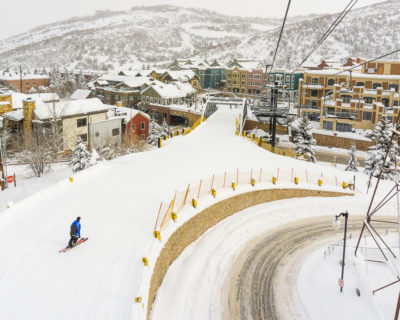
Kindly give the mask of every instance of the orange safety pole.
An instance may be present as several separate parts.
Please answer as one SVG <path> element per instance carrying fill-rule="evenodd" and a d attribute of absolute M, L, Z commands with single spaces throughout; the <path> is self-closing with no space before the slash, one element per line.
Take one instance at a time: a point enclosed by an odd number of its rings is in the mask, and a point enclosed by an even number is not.
<path fill-rule="evenodd" d="M 185 206 L 187 199 L 188 194 L 190 186 L 190 185 L 189 183 L 184 199 L 183 206 L 181 207 Z"/>
<path fill-rule="evenodd" d="M 202 178 L 200 181 L 197 197 L 197 199 L 199 199 L 201 187 L 202 185 Z"/>
<path fill-rule="evenodd" d="M 162 205 L 162 202 L 161 202 L 157 217 L 155 227 L 154 226 L 154 231 L 156 231 L 158 221 L 161 209 Z"/>
<path fill-rule="evenodd" d="M 224 181 L 223 188 L 225 188 L 226 176 L 226 171 L 224 174 Z"/>

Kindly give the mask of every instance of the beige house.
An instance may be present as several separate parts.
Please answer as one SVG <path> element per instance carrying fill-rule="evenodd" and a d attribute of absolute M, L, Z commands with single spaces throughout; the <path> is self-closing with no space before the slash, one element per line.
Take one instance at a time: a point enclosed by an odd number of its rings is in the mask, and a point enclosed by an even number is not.
<path fill-rule="evenodd" d="M 103 121 L 107 119 L 107 112 L 111 106 L 105 105 L 97 98 L 66 101 L 50 103 L 45 103 L 40 100 L 35 100 L 28 98 L 22 101 L 23 108 L 4 114 L 5 126 L 18 131 L 23 130 L 25 137 L 32 136 L 33 132 L 51 124 L 57 122 L 61 124 L 60 130 L 62 135 L 63 150 L 71 150 L 75 148 L 78 137 L 88 144 L 89 132 L 89 124 Z"/>

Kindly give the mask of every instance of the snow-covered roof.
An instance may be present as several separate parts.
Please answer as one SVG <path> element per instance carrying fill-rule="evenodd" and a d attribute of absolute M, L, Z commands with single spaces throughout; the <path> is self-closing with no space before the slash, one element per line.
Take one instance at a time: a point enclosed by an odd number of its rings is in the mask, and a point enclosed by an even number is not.
<path fill-rule="evenodd" d="M 20 121 L 24 119 L 23 113 L 23 109 L 18 109 L 4 114 L 4 119 L 7 119 L 13 121 Z"/>
<path fill-rule="evenodd" d="M 57 101 L 61 100 L 60 99 L 57 93 L 37 93 L 35 94 L 28 94 L 27 97 L 29 97 L 33 99 L 34 100 L 40 99 L 41 100 L 44 102 Z"/>
<path fill-rule="evenodd" d="M 110 107 L 105 105 L 97 98 L 91 98 L 87 99 L 74 100 L 58 102 L 54 104 L 50 104 L 40 103 L 40 100 L 36 102 L 35 110 L 34 111 L 37 118 L 41 120 L 49 119 L 55 116 L 60 117 L 67 117 L 76 115 L 92 113 L 101 112 L 106 112 Z"/>
<path fill-rule="evenodd" d="M 150 77 L 146 76 L 137 76 L 139 77 L 135 77 L 121 83 L 131 88 L 136 88 L 141 87 L 144 85 L 150 85 L 154 83 L 160 83 L 160 82 Z M 117 85 L 118 86 L 122 84 Z"/>
<path fill-rule="evenodd" d="M 177 80 L 182 82 L 186 82 L 191 80 L 192 78 L 196 76 L 196 74 L 194 71 L 190 70 L 180 70 L 176 71 L 166 71 L 165 73 L 169 74 L 172 79 Z"/>
<path fill-rule="evenodd" d="M 87 99 L 90 95 L 91 94 L 91 90 L 78 89 L 71 95 L 70 99 L 73 100 Z"/>
<path fill-rule="evenodd" d="M 124 118 L 124 123 L 126 124 L 137 115 L 139 114 L 146 118 L 150 121 L 150 116 L 147 114 L 141 111 L 135 109 L 124 107 L 118 107 L 113 110 L 110 110 L 108 114 L 109 118 L 120 117 Z"/>
<path fill-rule="evenodd" d="M 10 105 L 10 102 L 8 101 L 0 101 L 0 106 L 9 105 Z"/>
<path fill-rule="evenodd" d="M 0 80 L 20 80 L 20 73 L 18 72 L 13 72 L 3 71 L 5 72 L 0 72 Z M 27 79 L 49 79 L 51 78 L 47 75 L 34 74 L 26 73 L 23 72 L 22 75 L 22 79 L 26 80 Z"/>
<path fill-rule="evenodd" d="M 171 84 L 175 85 L 179 90 L 180 90 L 184 92 L 186 95 L 190 95 L 196 93 L 197 91 L 196 89 L 192 87 L 190 83 L 186 82 L 175 82 Z"/>
<path fill-rule="evenodd" d="M 186 97 L 187 93 L 184 89 L 180 89 L 175 83 L 167 84 L 161 83 L 163 84 L 152 85 L 144 89 L 141 93 L 143 95 L 148 89 L 152 88 L 159 94 L 161 98 L 167 99 L 176 98 Z"/>

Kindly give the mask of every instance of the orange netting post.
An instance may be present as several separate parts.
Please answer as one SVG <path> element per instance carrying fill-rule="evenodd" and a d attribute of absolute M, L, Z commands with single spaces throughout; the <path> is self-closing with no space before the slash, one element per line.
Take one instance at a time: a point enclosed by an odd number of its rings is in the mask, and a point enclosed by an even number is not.
<path fill-rule="evenodd" d="M 161 202 L 157 217 L 154 229 L 154 231 L 156 231 L 157 225 L 159 218 L 162 205 L 162 202 Z"/>
<path fill-rule="evenodd" d="M 225 188 L 226 178 L 226 171 L 224 174 L 224 179 L 223 188 Z"/>
<path fill-rule="evenodd" d="M 186 205 L 187 197 L 189 192 L 190 186 L 190 184 L 189 184 L 186 192 L 185 195 L 182 207 L 184 207 Z"/>
<path fill-rule="evenodd" d="M 202 178 L 200 181 L 197 197 L 198 200 L 200 196 L 200 194 L 202 183 Z"/>

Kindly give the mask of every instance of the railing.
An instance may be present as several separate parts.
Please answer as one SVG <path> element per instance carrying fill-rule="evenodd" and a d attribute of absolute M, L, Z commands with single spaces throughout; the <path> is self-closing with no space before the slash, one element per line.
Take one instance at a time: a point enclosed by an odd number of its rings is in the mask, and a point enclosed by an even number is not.
<path fill-rule="evenodd" d="M 185 207 L 191 206 L 196 208 L 199 200 L 207 196 L 216 197 L 217 194 L 223 190 L 232 190 L 233 193 L 238 186 L 254 186 L 258 184 L 265 184 L 265 188 L 273 185 L 286 184 L 292 184 L 294 188 L 298 185 L 304 185 L 318 187 L 344 188 L 348 186 L 348 181 L 353 179 L 327 175 L 322 172 L 311 172 L 306 169 L 297 169 L 293 168 L 289 169 L 276 168 L 275 170 L 261 168 L 256 170 L 244 171 L 228 172 L 218 175 L 213 175 L 206 179 L 201 179 L 197 185 L 188 185 L 185 189 L 175 193 L 171 200 L 161 202 L 154 228 L 154 236 L 160 238 L 160 232 L 169 225 L 172 221 L 176 220 L 178 216 Z"/>

